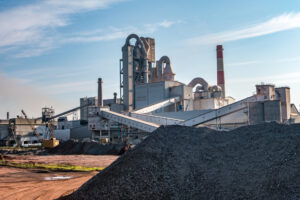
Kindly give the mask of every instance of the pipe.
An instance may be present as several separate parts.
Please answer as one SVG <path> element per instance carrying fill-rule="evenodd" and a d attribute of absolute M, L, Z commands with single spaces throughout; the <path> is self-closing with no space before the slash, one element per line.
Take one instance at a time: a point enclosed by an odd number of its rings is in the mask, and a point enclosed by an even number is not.
<path fill-rule="evenodd" d="M 188 85 L 188 86 L 193 88 L 198 84 L 199 84 L 203 87 L 204 91 L 208 91 L 208 90 L 209 84 L 208 86 L 207 80 L 206 82 L 203 78 L 199 77 L 196 77 L 198 78 L 194 78 Z"/>
<path fill-rule="evenodd" d="M 126 41 L 124 47 L 126 47 L 130 45 L 129 40 L 130 42 L 130 39 L 134 38 L 136 39 L 138 44 L 141 45 L 142 52 L 144 57 L 147 57 L 146 47 L 148 46 L 145 47 L 145 45 L 139 36 L 135 34 L 130 34 L 126 39 Z M 146 45 L 150 46 L 147 44 L 146 44 Z"/>
<path fill-rule="evenodd" d="M 217 55 L 217 85 L 221 87 L 222 89 L 222 96 L 224 99 L 226 95 L 225 94 L 225 84 L 224 69 L 223 52 L 223 46 L 221 45 L 217 45 L 216 49 Z"/>
<path fill-rule="evenodd" d="M 158 67 L 157 76 L 159 80 L 163 79 L 162 77 L 164 73 L 163 63 L 165 63 L 167 66 L 168 64 L 172 73 L 171 65 L 170 67 L 171 63 L 170 60 L 168 56 L 162 56 L 158 62 Z"/>
<path fill-rule="evenodd" d="M 103 105 L 103 98 L 102 89 L 102 85 L 103 81 L 102 83 L 102 78 L 98 78 L 98 105 L 97 103 L 98 107 L 104 106 Z"/>
<path fill-rule="evenodd" d="M 148 83 L 149 81 L 148 75 L 149 71 L 148 62 L 147 60 L 144 60 L 144 73 L 143 71 L 144 75 L 144 83 Z"/>

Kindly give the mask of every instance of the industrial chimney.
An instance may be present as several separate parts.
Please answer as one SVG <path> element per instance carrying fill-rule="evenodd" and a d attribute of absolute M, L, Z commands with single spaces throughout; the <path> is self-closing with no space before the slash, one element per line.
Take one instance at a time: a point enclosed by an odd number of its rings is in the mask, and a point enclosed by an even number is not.
<path fill-rule="evenodd" d="M 225 98 L 225 86 L 224 69 L 223 52 L 223 46 L 221 45 L 217 45 L 216 52 L 217 50 L 217 85 L 221 87 L 222 89 L 222 97 Z"/>
<path fill-rule="evenodd" d="M 102 78 L 98 78 L 98 105 L 97 103 L 98 107 L 103 106 L 103 101 L 102 86 Z"/>
<path fill-rule="evenodd" d="M 115 92 L 113 94 L 114 98 L 114 102 L 116 105 L 117 101 L 117 93 Z"/>
<path fill-rule="evenodd" d="M 10 119 L 9 112 L 7 112 L 7 120 L 9 120 Z"/>

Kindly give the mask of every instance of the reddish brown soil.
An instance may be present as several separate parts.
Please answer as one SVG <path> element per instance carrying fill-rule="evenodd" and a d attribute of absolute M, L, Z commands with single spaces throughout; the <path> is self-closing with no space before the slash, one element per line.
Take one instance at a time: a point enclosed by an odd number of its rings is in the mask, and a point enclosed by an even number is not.
<path fill-rule="evenodd" d="M 48 164 L 65 164 L 77 166 L 96 167 L 105 167 L 109 165 L 119 157 L 120 156 L 108 155 L 49 155 L 45 156 L 33 155 L 6 155 L 5 154 L 4 159 L 9 161 L 11 162 L 26 163 L 30 163 L 35 162 L 33 163 Z"/>
<path fill-rule="evenodd" d="M 5 200 L 16 199 L 28 200 L 35 199 L 46 199 L 44 200 L 55 199 L 73 192 L 98 172 L 53 172 L 45 170 L 31 169 L 22 169 L 16 168 L 0 167 L 0 199 L 7 199 Z M 59 164 L 59 163 L 92 167 L 106 167 L 119 157 L 117 156 L 103 156 L 69 155 L 65 156 L 57 155 L 52 156 L 16 155 L 9 155 L 4 158 L 14 162 L 30 162 L 50 164 Z M 70 177 L 70 179 L 54 180 L 48 180 L 54 177 Z"/>

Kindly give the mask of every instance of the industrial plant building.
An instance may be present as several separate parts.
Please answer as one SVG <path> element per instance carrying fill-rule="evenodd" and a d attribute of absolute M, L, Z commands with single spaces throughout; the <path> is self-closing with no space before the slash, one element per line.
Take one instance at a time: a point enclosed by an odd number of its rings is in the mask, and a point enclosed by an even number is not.
<path fill-rule="evenodd" d="M 120 135 L 121 130 L 134 133 L 151 132 L 161 125 L 170 125 L 175 124 L 189 126 L 207 126 L 215 129 L 224 130 L 228 130 L 242 126 L 274 121 L 281 123 L 296 123 L 300 122 L 299 113 L 297 109 L 290 101 L 290 88 L 286 87 L 281 87 L 277 88 L 271 84 L 260 84 L 256 85 L 256 94 L 236 102 L 234 98 L 226 96 L 223 53 L 223 46 L 218 44 L 216 48 L 217 68 L 217 85 L 210 84 L 202 77 L 195 77 L 187 84 L 177 81 L 175 77 L 176 75 L 172 68 L 171 61 L 168 56 L 163 56 L 156 61 L 155 54 L 155 39 L 140 37 L 134 33 L 128 36 L 122 49 L 122 59 L 120 59 L 120 102 L 116 102 L 109 105 L 103 104 L 102 95 L 102 79 L 99 83 L 98 88 L 98 103 L 93 107 L 89 107 L 89 129 L 93 132 L 93 136 L 97 138 L 108 137 L 112 140 L 116 135 Z M 119 109 L 113 109 L 117 104 Z"/>
<path fill-rule="evenodd" d="M 216 45 L 216 66 L 217 84 L 211 84 L 202 77 L 192 77 L 190 83 L 182 83 L 176 79 L 176 74 L 173 70 L 170 57 L 163 55 L 157 60 L 155 54 L 155 40 L 151 38 L 140 37 L 133 33 L 126 38 L 122 51 L 122 57 L 120 61 L 120 84 L 119 99 L 115 92 L 110 99 L 103 99 L 103 88 L 105 91 L 105 77 L 98 78 L 98 97 L 85 97 L 80 99 L 80 106 L 72 110 L 80 110 L 80 120 L 71 123 L 65 118 L 60 118 L 57 123 L 56 137 L 65 140 L 72 138 L 72 130 L 74 131 L 73 138 L 82 139 L 88 138 L 94 140 L 117 142 L 142 138 L 162 125 L 205 126 L 220 130 L 229 130 L 242 126 L 274 121 L 287 124 L 300 122 L 300 115 L 295 105 L 290 103 L 290 87 L 276 87 L 272 84 L 256 84 L 256 94 L 237 101 L 231 97 L 226 95 L 226 90 L 223 55 L 223 45 Z M 7 128 L 11 120 L 6 121 L 0 121 L 0 140 L 4 141 L 12 136 Z M 15 119 L 16 128 L 15 135 L 25 135 L 19 131 L 18 124 L 21 119 Z M 28 134 L 33 131 L 25 128 L 20 128 Z M 54 117 L 61 117 L 71 111 L 67 111 Z M 35 121 L 35 125 L 43 126 Z M 66 130 L 70 130 L 69 135 Z"/>

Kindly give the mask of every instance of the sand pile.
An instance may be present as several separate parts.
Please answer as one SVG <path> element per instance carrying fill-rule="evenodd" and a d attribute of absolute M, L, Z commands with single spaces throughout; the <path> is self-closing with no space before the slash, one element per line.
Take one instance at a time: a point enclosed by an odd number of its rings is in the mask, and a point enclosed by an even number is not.
<path fill-rule="evenodd" d="M 69 141 L 61 143 L 61 144 L 54 148 L 48 150 L 47 153 L 54 154 L 68 155 L 71 154 L 81 154 L 100 155 L 118 155 L 120 151 L 124 145 L 118 144 L 102 144 L 95 142 L 77 142 L 70 140 Z"/>
<path fill-rule="evenodd" d="M 91 179 L 66 199 L 231 199 L 300 199 L 300 125 L 283 125 L 272 123 L 239 128 L 230 132 L 219 132 L 210 130 L 206 128 L 196 128 L 175 126 L 161 127 L 145 140 L 122 156 L 111 165 Z"/>

